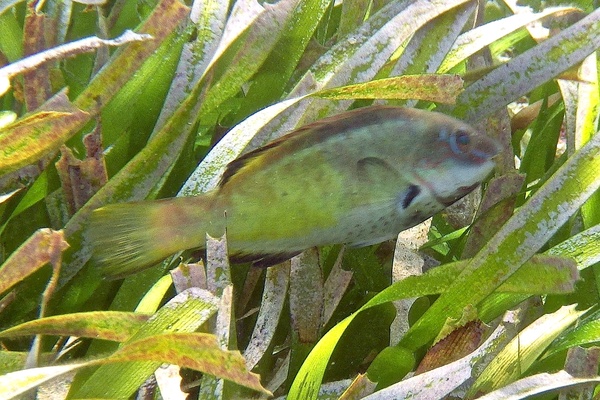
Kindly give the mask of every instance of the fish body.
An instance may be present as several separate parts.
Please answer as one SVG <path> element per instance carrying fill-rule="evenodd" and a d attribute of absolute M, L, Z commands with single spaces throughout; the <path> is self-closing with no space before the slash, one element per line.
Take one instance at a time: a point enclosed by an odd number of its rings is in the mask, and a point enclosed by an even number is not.
<path fill-rule="evenodd" d="M 497 143 L 461 121 L 439 113 L 391 106 L 373 106 L 346 112 L 300 128 L 231 162 L 227 167 L 218 188 L 199 196 L 105 206 L 93 212 L 90 232 L 95 257 L 109 275 L 122 275 L 151 265 L 180 250 L 203 247 L 206 233 L 217 238 L 226 232 L 230 257 L 235 261 L 250 261 L 259 266 L 270 266 L 314 246 L 342 243 L 357 247 L 376 243 L 396 237 L 398 233 L 419 223 L 461 198 L 480 184 L 495 166 L 491 158 L 499 152 Z"/>

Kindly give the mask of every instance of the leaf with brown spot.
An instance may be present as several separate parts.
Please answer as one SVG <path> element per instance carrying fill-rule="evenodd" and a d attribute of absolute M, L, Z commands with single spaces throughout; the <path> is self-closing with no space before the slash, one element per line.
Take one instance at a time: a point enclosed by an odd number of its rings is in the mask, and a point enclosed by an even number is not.
<path fill-rule="evenodd" d="M 177 295 L 161 308 L 149 319 L 123 344 L 123 348 L 135 342 L 141 341 L 152 336 L 167 334 L 174 332 L 184 333 L 196 331 L 203 324 L 217 311 L 217 299 L 208 292 L 197 288 L 191 288 Z M 72 392 L 73 398 L 129 398 L 156 369 L 164 359 L 149 358 L 143 359 L 133 359 L 129 362 L 125 359 L 120 359 L 118 363 L 111 363 L 100 367 L 79 387 Z M 107 381 L 111 382 L 110 386 L 105 385 Z"/>
<path fill-rule="evenodd" d="M 335 88 L 321 91 L 313 95 L 324 98 L 337 100 L 348 99 L 391 99 L 395 100 L 406 99 L 413 99 L 433 101 L 441 103 L 454 104 L 458 95 L 463 91 L 463 80 L 457 75 L 424 74 L 420 75 L 407 75 L 396 77 L 375 80 L 363 83 Z"/>
<path fill-rule="evenodd" d="M 30 321 L 0 332 L 0 338 L 6 338 L 38 334 L 47 335 L 69 336 L 84 337 L 121 342 L 128 340 L 148 320 L 149 315 L 138 313 L 110 311 L 75 313 L 48 317 Z"/>
<path fill-rule="evenodd" d="M 5 399 L 12 398 L 51 379 L 81 368 L 100 365 L 109 366 L 116 363 L 121 364 L 128 364 L 144 362 L 159 366 L 161 362 L 175 363 L 181 366 L 198 370 L 230 381 L 242 386 L 258 391 L 267 395 L 272 396 L 270 392 L 261 386 L 259 376 L 247 370 L 244 359 L 238 351 L 222 351 L 217 344 L 215 336 L 204 333 L 172 333 L 152 336 L 130 343 L 108 357 L 85 362 L 56 366 L 26 369 L 0 376 L 0 398 Z M 113 396 L 115 380 L 98 382 L 98 386 L 106 389 L 103 393 L 92 397 L 97 398 L 125 398 L 129 396 Z M 70 393 L 68 398 L 84 398 Z"/>
<path fill-rule="evenodd" d="M 430 348 L 416 370 L 414 374 L 420 374 L 450 363 L 459 359 L 473 352 L 481 343 L 485 329 L 485 325 L 479 320 L 469 322 L 465 325 L 453 331 Z"/>
<path fill-rule="evenodd" d="M 171 333 L 149 337 L 132 343 L 124 347 L 109 358 L 111 362 L 134 361 L 154 361 L 165 362 L 200 371 L 270 395 L 270 392 L 261 386 L 259 376 L 248 371 L 244 359 L 238 351 L 226 351 L 219 348 L 215 335 L 203 333 Z"/>
<path fill-rule="evenodd" d="M 112 59 L 95 77 L 72 105 L 63 93 L 58 94 L 64 97 L 65 114 L 47 114 L 40 112 L 25 118 L 0 131 L 0 176 L 31 164 L 56 150 L 85 125 L 89 118 L 99 112 L 99 105 L 107 104 L 139 68 L 142 63 L 155 51 L 165 37 L 169 35 L 175 27 L 184 21 L 190 9 L 177 0 L 164 0 L 156 6 L 154 13 L 140 26 L 140 31 L 153 36 L 154 40 L 134 43 L 118 51 Z M 18 73 L 36 68 L 52 58 L 63 57 L 71 51 L 75 54 L 88 50 L 85 45 L 71 44 L 71 48 L 58 55 L 52 53 L 40 58 L 24 59 L 22 63 L 14 63 L 0 70 L 0 80 L 11 77 Z M 136 40 L 146 40 L 148 36 L 136 36 Z M 101 41 L 102 46 L 108 44 Z"/>
<path fill-rule="evenodd" d="M 37 231 L 15 251 L 11 255 L 0 268 L 0 275 L 2 278 L 0 281 L 0 293 L 3 293 L 16 284 L 20 282 L 47 264 L 53 262 L 61 257 L 63 251 L 69 247 L 68 243 L 65 241 L 63 232 L 44 228 Z"/>
<path fill-rule="evenodd" d="M 77 159 L 69 148 L 65 146 L 61 147 L 61 157 L 56 164 L 57 172 L 58 172 L 69 212 L 72 216 L 78 210 L 107 182 L 108 178 L 104 157 L 102 153 L 102 146 L 101 133 L 98 125 L 92 132 L 84 137 L 84 144 L 86 148 L 86 157 L 82 160 Z"/>
<path fill-rule="evenodd" d="M 46 155 L 55 151 L 72 135 L 72 131 L 82 125 L 89 118 L 89 114 L 77 108 L 70 103 L 65 93 L 61 92 L 54 98 L 53 105 L 58 105 L 52 110 L 45 110 L 36 112 L 18 120 L 0 131 L 0 175 L 12 172 L 38 161 Z"/>
<path fill-rule="evenodd" d="M 23 92 L 26 105 L 29 112 L 37 109 L 51 96 L 52 92 L 50 84 L 50 75 L 47 65 L 40 65 L 39 67 L 28 71 L 23 75 Z M 25 55 L 32 55 L 41 52 L 47 48 L 46 37 L 47 30 L 44 25 L 48 22 L 43 14 L 39 14 L 35 11 L 36 3 L 31 2 L 27 4 L 27 14 L 25 18 L 24 28 L 23 43 L 24 51 Z"/>

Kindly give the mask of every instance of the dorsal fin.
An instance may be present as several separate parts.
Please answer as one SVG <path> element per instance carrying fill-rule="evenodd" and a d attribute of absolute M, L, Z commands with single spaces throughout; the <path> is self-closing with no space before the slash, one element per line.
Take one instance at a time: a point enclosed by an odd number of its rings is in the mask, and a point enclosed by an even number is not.
<path fill-rule="evenodd" d="M 325 118 L 299 128 L 255 150 L 249 152 L 243 155 L 229 163 L 226 168 L 221 179 L 219 186 L 222 187 L 238 172 L 243 168 L 261 156 L 281 146 L 286 146 L 286 150 L 297 150 L 309 147 L 325 139 L 342 133 L 354 128 L 358 128 L 374 124 L 380 122 L 382 118 L 387 118 L 394 115 L 398 116 L 406 113 L 409 109 L 399 107 L 385 106 L 372 106 L 353 110 Z M 282 148 L 282 151 L 278 152 L 280 156 L 286 155 Z"/>

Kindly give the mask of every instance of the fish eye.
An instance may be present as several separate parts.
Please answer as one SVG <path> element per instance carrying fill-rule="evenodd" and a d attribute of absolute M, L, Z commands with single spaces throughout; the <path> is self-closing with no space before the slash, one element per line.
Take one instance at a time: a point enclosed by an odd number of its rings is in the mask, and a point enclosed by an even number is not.
<path fill-rule="evenodd" d="M 469 133 L 464 130 L 460 129 L 455 131 L 450 140 L 450 146 L 452 150 L 455 154 L 460 154 L 464 153 L 468 151 L 468 147 L 471 141 Z"/>
<path fill-rule="evenodd" d="M 466 131 L 462 130 L 458 130 L 455 134 L 457 143 L 461 146 L 467 146 L 470 142 L 470 137 L 469 135 Z"/>

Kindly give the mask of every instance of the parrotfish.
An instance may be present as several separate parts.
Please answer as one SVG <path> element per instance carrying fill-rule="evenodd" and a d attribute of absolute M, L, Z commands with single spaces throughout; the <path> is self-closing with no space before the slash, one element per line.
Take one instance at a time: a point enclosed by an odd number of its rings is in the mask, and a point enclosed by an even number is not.
<path fill-rule="evenodd" d="M 170 255 L 187 249 L 204 247 L 206 234 L 217 238 L 226 233 L 230 259 L 234 262 L 249 262 L 262 267 L 274 265 L 315 246 L 342 244 L 357 247 L 374 244 L 397 237 L 398 233 L 421 222 L 455 202 L 476 188 L 494 169 L 493 157 L 501 150 L 496 141 L 458 119 L 436 112 L 389 106 L 373 106 L 353 110 L 306 125 L 234 160 L 227 166 L 217 187 L 212 191 L 196 196 L 108 205 L 93 211 L 89 230 L 94 257 L 108 275 L 122 276 L 156 264 Z"/>

